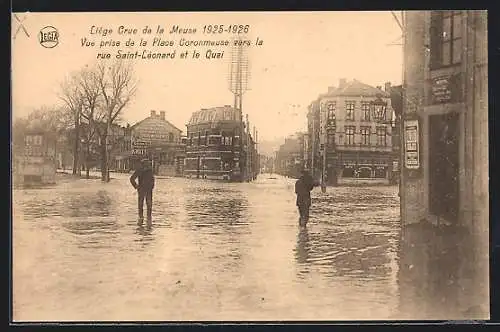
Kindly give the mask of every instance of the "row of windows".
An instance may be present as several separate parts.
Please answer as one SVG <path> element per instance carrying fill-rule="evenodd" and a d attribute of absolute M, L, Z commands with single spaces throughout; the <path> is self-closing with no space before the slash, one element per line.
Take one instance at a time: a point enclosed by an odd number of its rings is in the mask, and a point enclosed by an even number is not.
<path fill-rule="evenodd" d="M 370 102 L 366 102 L 362 101 L 360 107 L 361 105 L 361 121 L 370 121 L 373 116 L 373 120 L 386 120 L 386 109 L 380 109 L 376 110 L 372 115 L 371 112 L 371 107 Z M 345 104 L 346 115 L 345 118 L 346 120 L 355 121 L 355 117 L 356 101 L 346 101 Z M 328 121 L 335 120 L 336 116 L 336 102 L 330 102 L 327 106 L 327 117 Z"/>
<path fill-rule="evenodd" d="M 41 145 L 43 140 L 43 137 L 40 135 L 28 135 L 25 137 L 25 141 L 26 145 Z"/>
<path fill-rule="evenodd" d="M 187 144 L 188 146 L 213 145 L 221 145 L 230 146 L 234 144 L 238 144 L 238 138 L 233 136 L 204 136 L 198 135 L 200 136 L 193 136 L 195 135 L 191 136 L 187 139 Z"/>
<path fill-rule="evenodd" d="M 344 142 L 339 142 L 347 145 L 355 145 L 355 126 L 346 126 L 344 134 Z M 376 146 L 387 146 L 387 131 L 386 127 L 378 127 L 376 130 Z M 364 145 L 371 145 L 371 128 L 362 126 L 360 129 L 360 140 L 359 144 Z M 328 135 L 327 140 L 329 145 L 335 144 L 335 134 L 333 133 Z"/>

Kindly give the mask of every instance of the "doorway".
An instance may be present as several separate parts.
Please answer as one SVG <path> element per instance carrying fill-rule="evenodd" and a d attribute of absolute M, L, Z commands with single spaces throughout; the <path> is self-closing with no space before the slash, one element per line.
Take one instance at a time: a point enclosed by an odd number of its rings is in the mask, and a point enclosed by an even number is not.
<path fill-rule="evenodd" d="M 459 117 L 458 113 L 449 113 L 441 115 L 433 115 L 429 117 L 429 208 L 431 213 L 439 218 L 443 218 L 452 223 L 457 223 L 459 203 Z"/>

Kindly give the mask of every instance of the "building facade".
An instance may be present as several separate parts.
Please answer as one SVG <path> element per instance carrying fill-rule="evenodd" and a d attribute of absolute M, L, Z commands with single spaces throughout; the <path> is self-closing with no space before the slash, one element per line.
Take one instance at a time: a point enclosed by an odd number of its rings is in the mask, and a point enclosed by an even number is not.
<path fill-rule="evenodd" d="M 14 156 L 12 164 L 13 168 L 12 172 L 14 185 L 27 186 L 45 185 L 50 184 L 55 184 L 56 180 L 56 172 L 57 162 L 56 157 L 57 137 L 52 133 L 46 132 L 42 130 L 32 130 L 26 132 L 24 140 L 24 147 L 22 155 Z"/>
<path fill-rule="evenodd" d="M 216 179 L 231 181 L 248 181 L 254 179 L 259 171 L 258 155 L 255 141 L 245 128 L 249 128 L 248 120 L 244 123 L 240 111 L 228 105 L 201 110 L 193 113 L 187 125 L 186 152 L 184 176 L 191 178 Z"/>
<path fill-rule="evenodd" d="M 146 158 L 151 159 L 155 174 L 169 176 L 182 176 L 185 153 L 185 145 L 182 141 L 182 131 L 167 120 L 165 118 L 165 112 L 161 110 L 158 114 L 155 110 L 151 110 L 150 116 L 128 128 L 130 140 L 130 151 L 127 156 L 130 168 L 136 168 L 141 159 Z"/>
<path fill-rule="evenodd" d="M 383 90 L 379 87 L 372 87 L 356 80 L 349 82 L 341 78 L 338 88 L 330 87 L 328 93 L 321 95 L 310 105 L 308 115 L 308 131 L 309 143 L 307 163 L 312 168 L 314 176 L 321 179 L 328 185 L 362 183 L 390 183 L 394 162 L 398 159 L 394 153 L 392 139 L 395 123 L 394 113 L 389 92 Z"/>
<path fill-rule="evenodd" d="M 442 227 L 451 226 L 447 232 L 440 235 L 442 243 L 446 237 L 461 231 L 460 247 L 462 253 L 457 259 L 454 273 L 463 274 L 462 262 L 465 256 L 475 265 L 462 280 L 469 280 L 462 288 L 462 308 L 482 306 L 483 312 L 476 318 L 485 317 L 489 307 L 488 256 L 489 229 L 488 150 L 488 93 L 487 16 L 486 11 L 411 11 L 404 14 L 405 41 L 404 46 L 404 73 L 403 140 L 401 157 L 404 162 L 401 177 L 401 213 L 404 237 L 410 237 L 412 225 L 427 224 Z"/>
<path fill-rule="evenodd" d="M 296 178 L 300 177 L 301 171 L 305 166 L 304 153 L 305 142 L 306 136 L 304 133 L 296 133 L 295 135 L 285 138 L 285 142 L 279 148 L 276 154 L 276 173 L 285 176 Z"/>

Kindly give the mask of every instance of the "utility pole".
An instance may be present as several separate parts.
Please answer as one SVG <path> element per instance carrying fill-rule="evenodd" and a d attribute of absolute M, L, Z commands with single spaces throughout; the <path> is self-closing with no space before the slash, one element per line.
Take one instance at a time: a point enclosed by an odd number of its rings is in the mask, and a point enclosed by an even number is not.
<path fill-rule="evenodd" d="M 246 164 L 246 179 L 244 180 L 248 181 L 250 179 L 251 175 L 251 163 L 252 161 L 251 144 L 250 126 L 248 114 L 246 114 L 246 142 Z"/>
<path fill-rule="evenodd" d="M 311 147 L 311 166 L 310 164 L 311 170 L 311 174 L 314 178 L 315 174 L 315 142 L 315 124 L 314 107 L 310 107 L 309 114 L 310 121 L 312 121 L 312 132 L 310 137 Z"/>
<path fill-rule="evenodd" d="M 401 90 L 402 98 L 402 108 L 400 116 L 399 130 L 400 140 L 399 163 L 399 187 L 400 209 L 400 217 L 403 221 L 403 205 L 404 195 L 402 195 L 403 184 L 404 162 L 404 122 L 403 124 L 404 115 L 406 91 L 405 58 L 406 31 L 406 24 L 405 11 L 401 11 L 401 22 L 398 18 L 394 11 L 391 11 L 392 16 L 396 21 L 402 32 L 402 92 Z"/>
<path fill-rule="evenodd" d="M 246 176 L 245 172 L 246 168 L 243 163 L 248 164 L 247 156 L 244 156 L 245 152 L 244 145 L 246 140 L 246 136 L 242 108 L 242 99 L 244 92 L 248 91 L 249 68 L 248 57 L 246 56 L 247 50 L 244 46 L 243 40 L 241 38 L 233 40 L 233 46 L 231 54 L 229 73 L 228 81 L 229 89 L 234 94 L 234 109 L 238 111 L 238 115 L 239 119 L 234 118 L 235 121 L 239 121 L 239 160 L 238 158 L 240 175 L 240 181 L 244 181 Z"/>
<path fill-rule="evenodd" d="M 323 130 L 323 153 L 322 174 L 321 189 L 324 194 L 326 191 L 326 179 L 327 147 L 327 138 L 326 122 L 326 118 L 323 113 L 324 113 L 324 109 L 323 104 L 324 103 L 320 102 L 320 126 Z M 321 119 L 323 119 L 323 126 L 321 126 Z"/>

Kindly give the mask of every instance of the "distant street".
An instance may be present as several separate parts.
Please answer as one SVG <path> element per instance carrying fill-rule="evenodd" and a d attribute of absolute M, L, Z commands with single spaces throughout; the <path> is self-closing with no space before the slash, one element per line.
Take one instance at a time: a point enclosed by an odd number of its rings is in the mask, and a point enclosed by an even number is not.
<path fill-rule="evenodd" d="M 397 252 L 399 233 L 399 203 L 396 186 L 328 188 L 326 195 L 314 189 L 310 223 L 306 231 L 299 231 L 293 186 L 294 180 L 265 174 L 252 183 L 227 183 L 175 178 L 158 178 L 154 195 L 153 228 L 137 228 L 136 194 L 128 182 L 128 174 L 112 174 L 112 182 L 104 184 L 98 179 L 60 181 L 54 188 L 14 191 L 13 247 L 14 251 L 13 302 L 14 320 L 216 320 L 381 319 L 393 317 L 398 309 Z"/>

